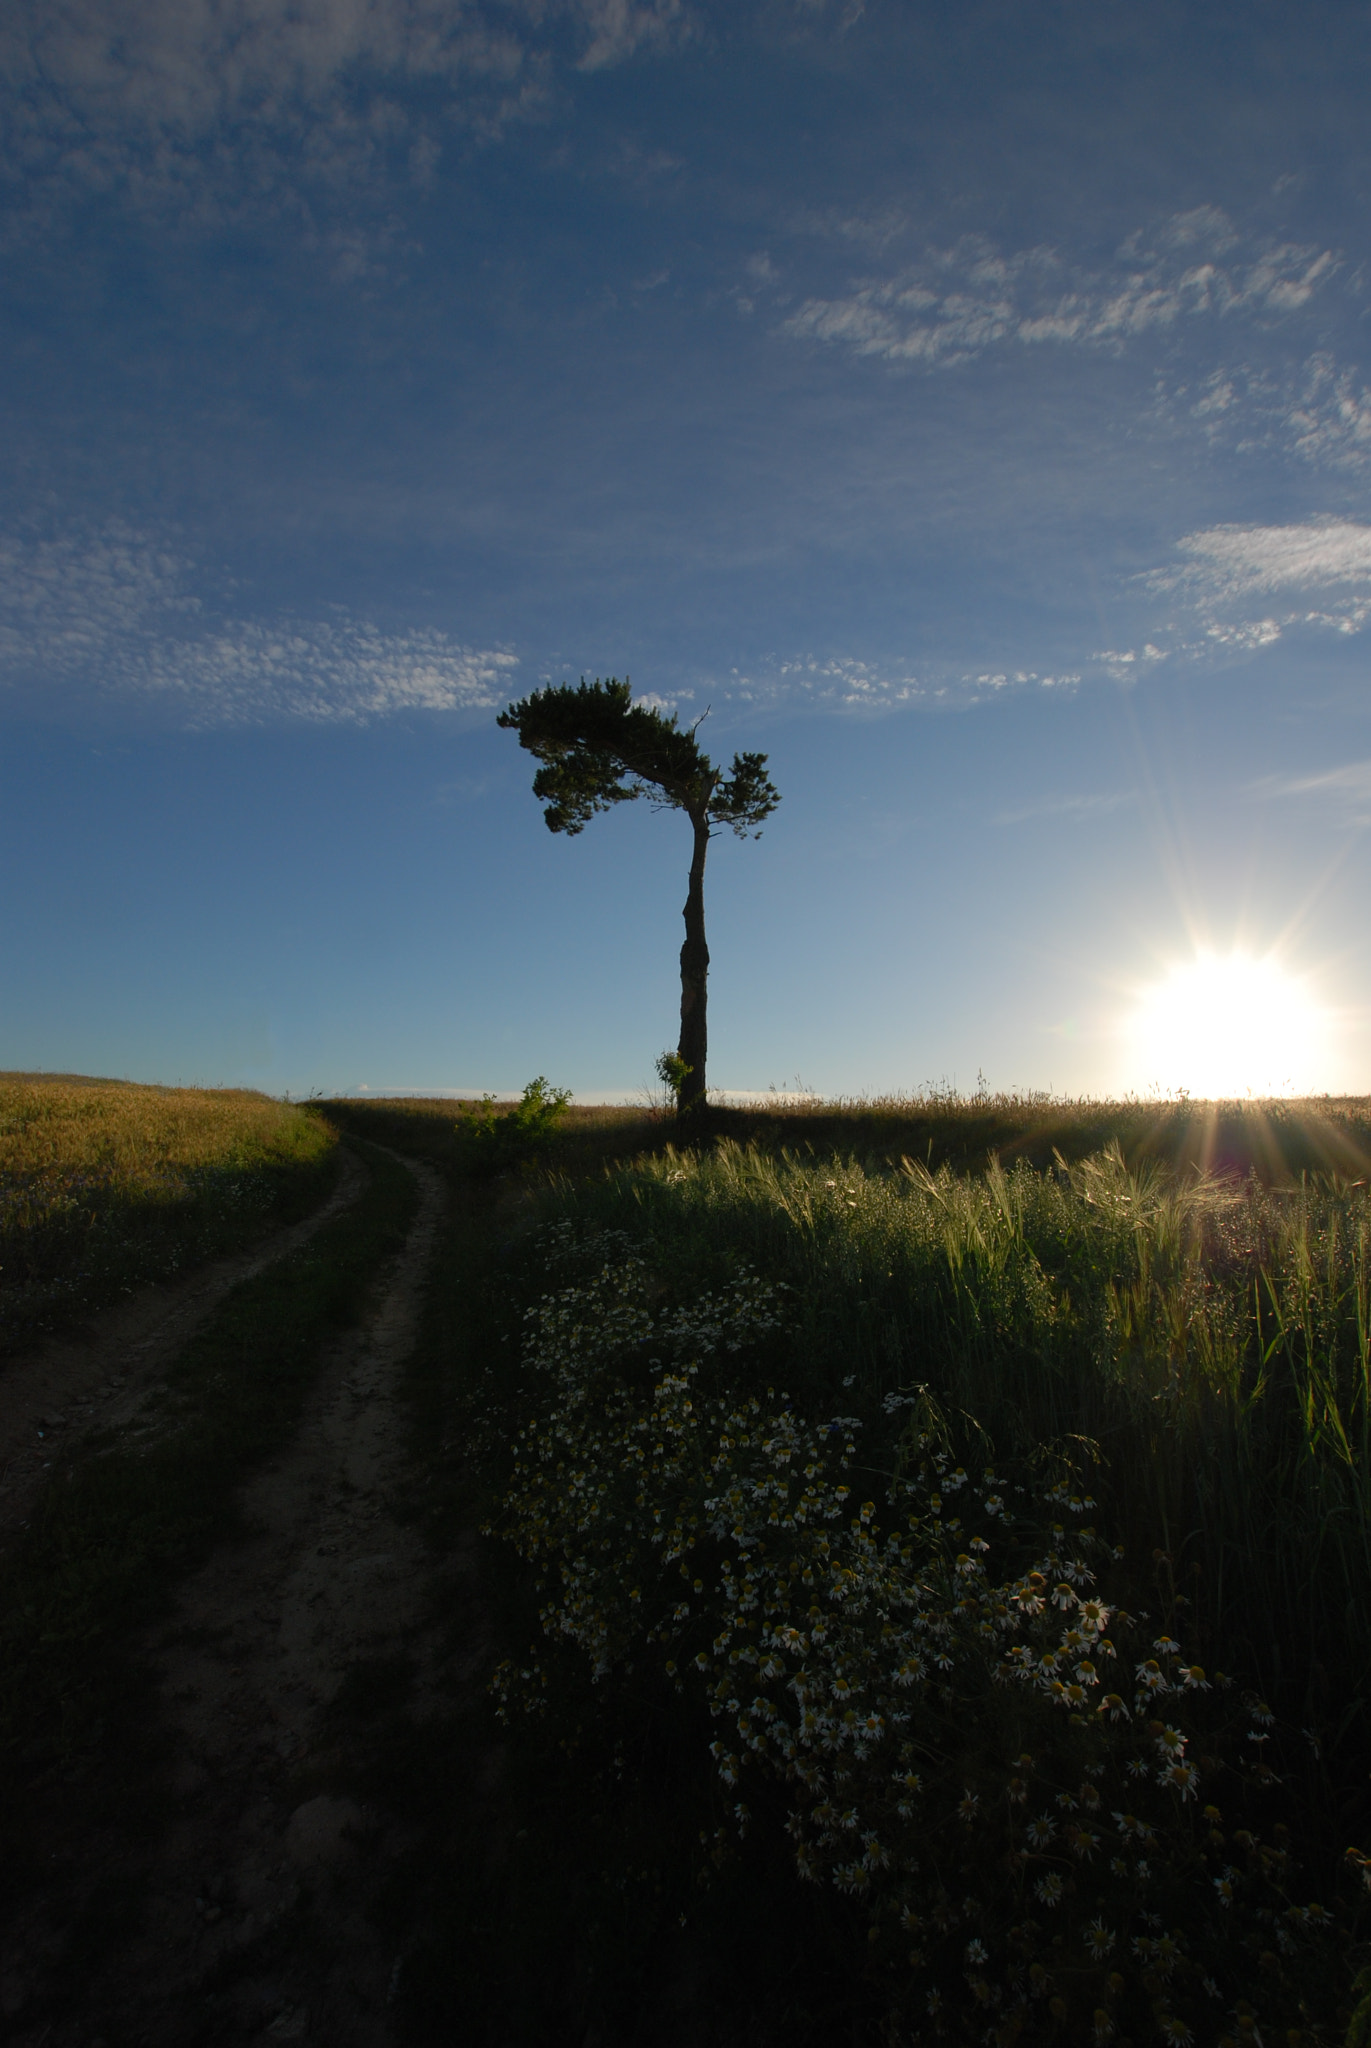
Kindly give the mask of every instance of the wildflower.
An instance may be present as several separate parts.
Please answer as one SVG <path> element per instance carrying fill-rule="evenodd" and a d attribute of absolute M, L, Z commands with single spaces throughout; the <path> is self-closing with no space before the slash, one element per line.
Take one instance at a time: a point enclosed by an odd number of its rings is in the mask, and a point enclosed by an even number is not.
<path fill-rule="evenodd" d="M 1045 1849 L 1053 1839 L 1056 1831 L 1055 1824 L 1050 1817 L 1042 1816 L 1029 1823 L 1026 1833 L 1029 1841 L 1035 1849 Z"/>
<path fill-rule="evenodd" d="M 1085 1932 L 1087 1947 L 1093 1958 L 1100 1961 L 1113 1950 L 1116 1938 L 1114 1931 L 1105 1926 L 1101 1917 L 1098 1916 L 1087 1925 Z"/>
<path fill-rule="evenodd" d="M 974 1966 L 982 1965 L 988 1961 L 988 1952 L 981 1940 L 976 1936 L 966 1945 L 965 1954 L 965 1959 L 968 1964 Z"/>
<path fill-rule="evenodd" d="M 976 1816 L 980 1803 L 979 1796 L 967 1789 L 958 1805 L 957 1811 L 959 1816 L 964 1822 L 969 1824 Z"/>
<path fill-rule="evenodd" d="M 1101 1714 L 1106 1715 L 1112 1722 L 1128 1717 L 1129 1710 L 1119 1693 L 1112 1692 L 1102 1697 L 1097 1710 Z"/>
<path fill-rule="evenodd" d="M 1162 2015 L 1160 2022 L 1161 2029 L 1164 2039 L 1176 2048 L 1185 2048 L 1194 2038 L 1191 2030 L 1184 2022 L 1174 2015 Z"/>
<path fill-rule="evenodd" d="M 1211 1689 L 1203 1668 L 1197 1664 L 1183 1668 L 1180 1674 L 1185 1690 L 1207 1690 Z"/>
<path fill-rule="evenodd" d="M 1055 1907 L 1062 1897 L 1064 1888 L 1062 1878 L 1054 1872 L 1049 1872 L 1037 1882 L 1034 1889 L 1036 1894 L 1043 1904 L 1049 1907 Z"/>
<path fill-rule="evenodd" d="M 1180 1792 L 1183 1799 L 1188 1800 L 1195 1796 L 1195 1789 L 1200 1780 L 1200 1773 L 1194 1765 L 1187 1762 L 1176 1762 L 1167 1767 L 1163 1773 L 1159 1774 L 1161 1781 Z"/>

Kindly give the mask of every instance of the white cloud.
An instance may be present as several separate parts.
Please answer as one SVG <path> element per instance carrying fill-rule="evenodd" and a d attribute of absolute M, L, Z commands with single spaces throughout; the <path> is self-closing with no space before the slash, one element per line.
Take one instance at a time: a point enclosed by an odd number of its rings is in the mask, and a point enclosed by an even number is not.
<path fill-rule="evenodd" d="M 1166 651 L 1149 642 L 1140 652 L 1103 650 L 1094 657 L 1117 681 L 1131 680 L 1145 662 L 1181 655 L 1200 661 L 1216 653 L 1250 653 L 1278 642 L 1288 630 L 1304 627 L 1355 635 L 1371 620 L 1371 526 L 1331 517 L 1289 525 L 1224 524 L 1186 534 L 1176 544 L 1177 561 L 1139 577 L 1143 589 L 1181 606 L 1179 635 Z"/>
<path fill-rule="evenodd" d="M 544 108 L 557 63 L 564 54 L 584 69 L 601 69 L 685 33 L 683 0 L 13 0 L 0 19 L 0 166 L 30 227 L 49 222 L 64 196 L 116 192 L 137 206 L 211 220 L 264 204 L 300 208 L 344 189 L 353 198 L 399 179 L 422 184 L 430 178 L 452 123 L 489 135 Z"/>
<path fill-rule="evenodd" d="M 194 727 L 300 719 L 359 723 L 408 709 L 490 708 L 505 698 L 518 658 L 504 649 L 474 649 L 433 631 L 386 632 L 335 607 L 327 618 L 244 618 L 204 601 L 194 590 L 194 565 L 172 547 L 117 523 L 84 536 L 0 536 L 0 679 L 28 687 L 95 690 L 118 697 L 160 698 Z"/>
<path fill-rule="evenodd" d="M 915 704 L 965 706 L 1022 688 L 1069 689 L 1081 681 L 1080 672 L 1045 673 L 1020 669 L 959 674 L 941 667 L 917 674 L 897 663 L 883 664 L 847 657 L 790 657 L 773 657 L 751 674 L 733 670 L 720 686 L 733 700 L 749 703 L 804 703 L 827 710 L 878 713 Z"/>
<path fill-rule="evenodd" d="M 1371 462 L 1371 393 L 1352 370 L 1337 365 L 1326 353 L 1317 353 L 1306 364 L 1301 386 L 1286 409 L 1284 424 L 1287 435 L 1296 452 L 1311 460 L 1354 470 Z"/>
<path fill-rule="evenodd" d="M 1344 520 L 1320 519 L 1295 525 L 1275 526 L 1225 524 L 1187 534 L 1176 544 L 1186 563 L 1178 569 L 1155 572 L 1148 580 L 1159 590 L 1186 586 L 1207 598 L 1224 600 L 1291 589 L 1322 589 L 1371 583 L 1371 527 Z"/>
<path fill-rule="evenodd" d="M 681 32 L 686 22 L 681 0 L 652 0 L 650 5 L 641 0 L 580 0 L 576 10 L 590 34 L 590 41 L 580 59 L 578 68 L 591 72 L 625 60 L 645 45 L 662 44 Z"/>
<path fill-rule="evenodd" d="M 1150 329 L 1170 329 L 1197 316 L 1275 318 L 1304 307 L 1341 267 L 1335 252 L 1310 245 L 1245 246 L 1222 211 L 1208 206 L 1172 218 L 1149 240 L 1132 236 L 1109 268 L 1087 270 L 1071 264 L 1050 246 L 1039 246 L 1006 255 L 981 237 L 967 237 L 951 248 L 930 250 L 890 273 L 857 279 L 839 296 L 806 298 L 783 322 L 790 335 L 843 348 L 855 355 L 928 366 L 965 360 L 997 345 L 1076 345 L 1116 350 Z M 875 249 L 898 232 L 885 215 L 865 239 Z M 850 241 L 861 239 L 857 223 L 834 220 L 828 231 Z"/>
<path fill-rule="evenodd" d="M 834 708 L 882 710 L 924 699 L 937 693 L 913 674 L 848 657 L 789 657 L 770 660 L 757 674 L 747 675 L 733 670 L 725 685 L 730 696 L 744 702 L 772 702 L 788 698 Z"/>
<path fill-rule="evenodd" d="M 1106 674 L 1116 681 L 1131 683 L 1170 657 L 1169 650 L 1164 650 L 1148 640 L 1141 649 L 1110 649 L 1096 650 L 1089 659 L 1100 664 Z"/>
<path fill-rule="evenodd" d="M 1223 444 L 1242 454 L 1261 449 L 1281 449 L 1317 466 L 1357 472 L 1371 466 L 1371 394 L 1357 369 L 1342 363 L 1325 350 L 1317 350 L 1290 368 L 1255 367 L 1247 361 L 1231 361 L 1193 380 L 1159 384 L 1152 408 L 1153 417 L 1172 426 L 1195 426 L 1211 444 Z"/>

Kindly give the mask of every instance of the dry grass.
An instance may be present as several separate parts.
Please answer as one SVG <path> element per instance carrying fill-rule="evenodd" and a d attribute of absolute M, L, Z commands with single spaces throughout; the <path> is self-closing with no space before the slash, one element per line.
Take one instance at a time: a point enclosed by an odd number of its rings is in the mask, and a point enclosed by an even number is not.
<path fill-rule="evenodd" d="M 335 1144 L 334 1132 L 316 1113 L 246 1090 L 171 1089 L 80 1078 L 0 1074 L 0 1348 L 10 1349 L 149 1280 L 169 1278 L 198 1261 L 238 1247 L 316 1200 Z"/>

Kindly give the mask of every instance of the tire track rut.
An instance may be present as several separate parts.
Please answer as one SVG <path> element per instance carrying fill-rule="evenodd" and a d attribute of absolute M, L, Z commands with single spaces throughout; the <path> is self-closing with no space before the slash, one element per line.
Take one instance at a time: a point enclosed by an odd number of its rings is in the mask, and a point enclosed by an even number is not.
<path fill-rule="evenodd" d="M 424 1162 L 403 1160 L 420 1185 L 420 1208 L 403 1249 L 383 1272 L 367 1321 L 330 1346 L 293 1443 L 258 1469 L 241 1491 L 247 1537 L 224 1543 L 179 1589 L 172 1614 L 142 1640 L 158 1674 L 166 1750 L 162 1789 L 170 1818 L 145 1861 L 116 1839 L 84 1847 L 107 1881 L 126 1869 L 141 1893 L 140 1927 L 90 1982 L 81 2011 L 9 2037 L 24 2048 L 104 2048 L 316 2039 L 336 2048 L 391 2048 L 390 2012 L 403 1957 L 378 1934 L 370 1908 L 393 1860 L 412 1838 L 396 1817 L 320 1787 L 337 1782 L 336 1735 L 327 1715 L 350 1670 L 403 1659 L 417 1674 L 407 1713 L 441 1709 L 433 1681 L 443 1651 L 431 1619 L 433 1565 L 420 1530 L 401 1513 L 408 1468 L 399 1375 L 416 1341 L 424 1282 L 446 1205 L 442 1181 Z M 13 1946 L 58 1959 L 58 1931 L 35 1916 Z M 11 1979 L 4 2003 L 29 2000 Z"/>

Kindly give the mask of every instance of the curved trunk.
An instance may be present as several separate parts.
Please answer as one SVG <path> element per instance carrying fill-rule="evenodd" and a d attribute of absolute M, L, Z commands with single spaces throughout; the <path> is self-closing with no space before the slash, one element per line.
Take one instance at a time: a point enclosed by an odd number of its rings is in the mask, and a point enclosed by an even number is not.
<path fill-rule="evenodd" d="M 680 954 L 681 1004 L 678 1057 L 690 1069 L 678 1093 L 678 1111 L 684 1116 L 703 1106 L 705 1100 L 707 1045 L 707 979 L 709 956 L 705 935 L 703 881 L 710 832 L 707 814 L 691 814 L 694 842 L 687 898 L 683 913 L 686 935 Z"/>

